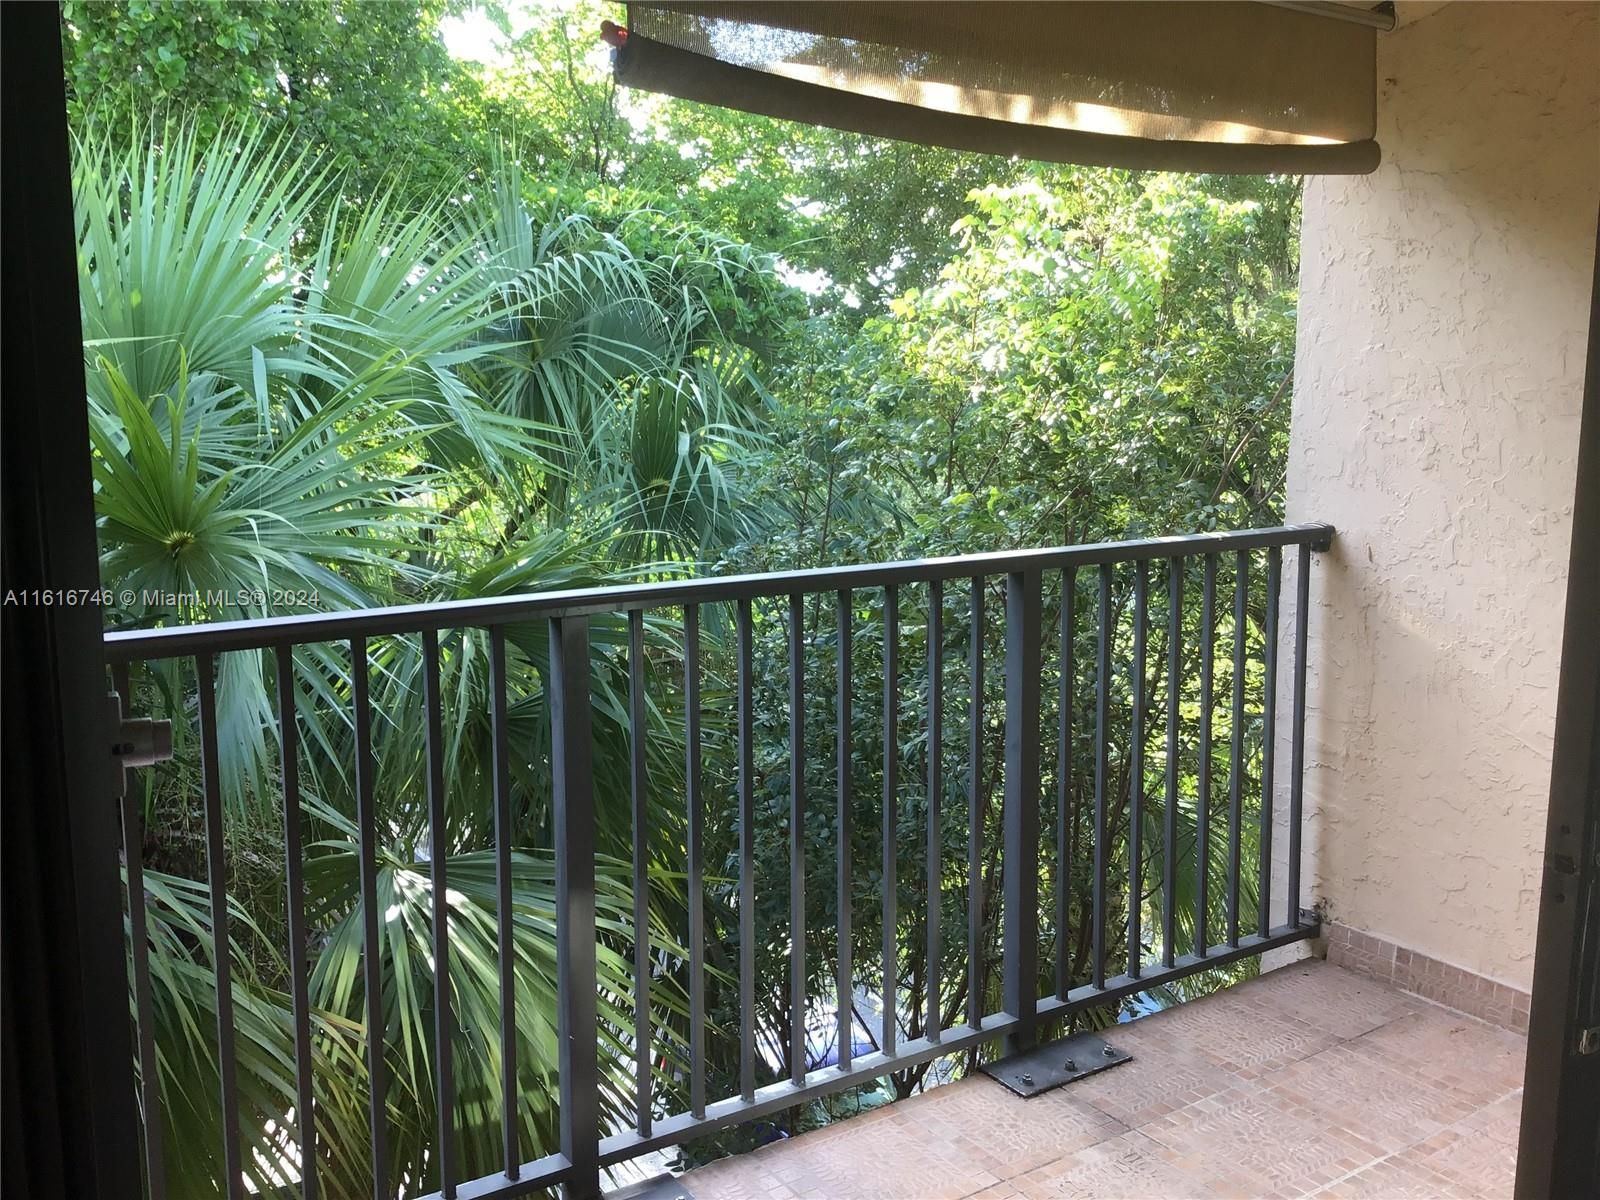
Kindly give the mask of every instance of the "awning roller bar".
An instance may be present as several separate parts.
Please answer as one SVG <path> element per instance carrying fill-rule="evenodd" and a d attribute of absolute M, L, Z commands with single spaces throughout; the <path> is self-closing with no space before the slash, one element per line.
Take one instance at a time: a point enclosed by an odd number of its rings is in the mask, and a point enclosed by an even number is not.
<path fill-rule="evenodd" d="M 606 39 L 617 48 L 614 77 L 621 84 L 764 116 L 968 152 L 1130 169 L 1222 173 L 1365 174 L 1377 168 L 1375 38 L 1393 14 L 1344 4 L 1232 0 L 1218 3 L 1014 0 L 913 4 L 882 0 L 631 0 L 626 31 L 613 27 Z"/>
<path fill-rule="evenodd" d="M 1262 0 L 1262 2 L 1307 14 L 1371 27 L 1383 32 L 1392 31 L 1396 25 L 1396 10 L 1392 0 L 1366 8 L 1362 8 L 1326 0 Z"/>

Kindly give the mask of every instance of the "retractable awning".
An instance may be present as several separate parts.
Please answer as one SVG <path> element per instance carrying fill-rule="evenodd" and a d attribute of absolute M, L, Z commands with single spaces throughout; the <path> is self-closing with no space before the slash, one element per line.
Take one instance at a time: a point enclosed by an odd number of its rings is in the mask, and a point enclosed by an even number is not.
<path fill-rule="evenodd" d="M 1233 173 L 1366 173 L 1376 168 L 1374 25 L 1306 10 L 1337 8 L 1241 2 L 945 2 L 671 2 L 629 3 L 627 31 L 613 31 L 616 79 L 622 84 L 759 114 L 914 142 L 1033 159 L 1138 168 Z"/>

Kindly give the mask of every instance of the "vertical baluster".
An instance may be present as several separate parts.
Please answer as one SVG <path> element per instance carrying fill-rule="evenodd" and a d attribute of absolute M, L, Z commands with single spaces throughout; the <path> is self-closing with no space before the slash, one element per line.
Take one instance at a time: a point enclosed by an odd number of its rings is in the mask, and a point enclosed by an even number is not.
<path fill-rule="evenodd" d="M 517 1034 L 515 996 L 516 987 L 512 863 L 511 853 L 515 838 L 510 799 L 511 784 L 508 742 L 509 721 L 505 637 L 503 627 L 495 626 L 490 629 L 490 667 L 497 914 L 501 1050 L 502 1108 L 502 1166 L 509 1178 L 518 1178 L 520 1159 L 520 1124 L 517 1111 Z"/>
<path fill-rule="evenodd" d="M 565 1200 L 596 1200 L 600 1194 L 599 1141 L 600 1137 L 596 955 L 595 830 L 588 618 L 577 616 L 552 618 L 549 623 L 552 800 L 557 922 L 558 1058 L 560 1097 L 560 1149 L 571 1164 L 571 1174 L 562 1189 Z"/>
<path fill-rule="evenodd" d="M 790 846 L 790 997 L 790 1078 L 796 1084 L 803 1084 L 806 1073 L 807 1007 L 805 991 L 806 933 L 805 910 L 805 746 L 804 733 L 805 711 L 804 597 L 798 592 L 789 597 L 790 753 Z"/>
<path fill-rule="evenodd" d="M 853 997 L 852 930 L 852 803 L 851 716 L 853 605 L 851 591 L 842 589 L 837 596 L 838 661 L 837 667 L 836 722 L 837 802 L 837 934 L 836 1014 L 838 1046 L 837 1061 L 841 1071 L 849 1071 L 852 1059 L 853 1045 L 852 1001 Z"/>
<path fill-rule="evenodd" d="M 388 1135 L 386 1113 L 387 1084 L 385 1054 L 386 1034 L 383 1000 L 383 975 L 380 938 L 381 916 L 377 898 L 377 835 L 374 789 L 375 764 L 372 745 L 367 641 L 359 636 L 351 639 L 352 667 L 352 696 L 355 738 L 355 764 L 360 892 L 363 924 L 363 957 L 369 1079 L 369 1128 L 374 1200 L 393 1200 L 388 1183 Z"/>
<path fill-rule="evenodd" d="M 120 818 L 127 884 L 130 944 L 137 1027 L 139 1074 L 139 1096 L 147 1190 L 150 1200 L 164 1200 L 166 1190 L 159 1077 L 154 1035 L 153 999 L 149 963 L 149 942 L 142 860 L 143 831 L 139 802 L 133 788 L 125 782 L 120 801 Z M 126 663 L 113 667 L 113 680 L 124 714 L 133 706 L 130 671 Z M 303 1106 L 297 1114 L 304 1131 L 304 1114 L 311 1110 Z M 314 1191 L 307 1196 L 314 1200 Z"/>
<path fill-rule="evenodd" d="M 756 1065 L 755 1026 L 755 889 L 754 868 L 753 665 L 751 601 L 744 599 L 736 603 L 737 653 L 739 852 L 740 1043 L 741 1095 L 746 1102 L 754 1100 Z"/>
<path fill-rule="evenodd" d="M 308 992 L 308 936 L 304 908 L 305 893 L 298 766 L 298 735 L 293 647 L 281 644 L 276 650 L 276 668 L 286 864 L 286 895 L 290 984 L 294 1028 L 296 1075 L 296 1119 L 304 1200 L 316 1200 L 317 1192 L 315 1114 L 312 1077 L 311 1019 Z"/>
<path fill-rule="evenodd" d="M 1264 938 L 1270 933 L 1274 784 L 1277 651 L 1281 581 L 1281 548 L 1274 546 L 1267 550 L 1268 574 L 1264 640 L 1263 729 L 1260 830 L 1260 850 L 1258 872 L 1258 934 Z"/>
<path fill-rule="evenodd" d="M 1300 925 L 1300 890 L 1302 815 L 1304 778 L 1309 593 L 1312 549 L 1302 544 L 1299 553 L 1296 595 L 1294 685 L 1288 832 L 1289 840 L 1287 894 L 1288 924 Z"/>
<path fill-rule="evenodd" d="M 984 582 L 980 577 L 970 580 L 969 605 L 969 748 L 968 818 L 967 973 L 968 994 L 967 1021 L 969 1026 L 978 1027 L 984 1014 L 986 988 L 982 970 L 982 816 L 980 808 L 982 785 L 984 720 Z"/>
<path fill-rule="evenodd" d="M 1127 942 L 1128 975 L 1138 979 L 1142 968 L 1143 830 L 1146 650 L 1146 636 L 1148 593 L 1148 564 L 1144 560 L 1136 563 L 1132 660 L 1130 666 L 1132 721 L 1129 756 L 1129 856 Z"/>
<path fill-rule="evenodd" d="M 1178 820 L 1178 769 L 1179 747 L 1178 737 L 1181 669 L 1183 580 L 1184 560 L 1174 557 L 1169 562 L 1167 697 L 1164 793 L 1162 959 L 1164 966 L 1171 968 L 1175 962 L 1175 903 Z"/>
<path fill-rule="evenodd" d="M 1003 831 L 1004 922 L 1003 971 L 1006 1010 L 1019 1021 L 1006 1040 L 1008 1054 L 1033 1046 L 1037 1020 L 1038 889 L 1041 582 L 1037 570 L 1008 574 L 1006 600 L 1006 744 Z"/>
<path fill-rule="evenodd" d="M 1112 645 L 1111 600 L 1113 569 L 1111 564 L 1103 563 L 1099 573 L 1096 720 L 1096 746 L 1094 796 L 1094 832 L 1092 914 L 1092 983 L 1097 990 L 1105 987 L 1106 954 L 1107 822 L 1109 775 L 1110 698 Z"/>
<path fill-rule="evenodd" d="M 1241 857 L 1242 792 L 1244 775 L 1244 689 L 1245 685 L 1248 567 L 1248 552 L 1241 551 L 1236 555 L 1234 609 L 1233 682 L 1230 739 L 1230 751 L 1228 875 L 1226 900 L 1228 945 L 1238 947 L 1240 934 L 1239 897 L 1242 865 Z"/>
<path fill-rule="evenodd" d="M 927 630 L 928 680 L 928 782 L 926 848 L 926 1011 L 923 1031 L 930 1041 L 939 1041 L 941 1032 L 940 993 L 942 875 L 941 870 L 942 752 L 942 705 L 943 590 L 941 581 L 935 580 L 929 584 L 929 610 Z"/>
<path fill-rule="evenodd" d="M 690 999 L 689 1034 L 691 1115 L 704 1118 L 706 1101 L 705 1044 L 703 804 L 700 733 L 701 727 L 700 606 L 691 604 L 684 608 L 684 638 L 687 820 L 688 918 L 690 969 Z"/>
<path fill-rule="evenodd" d="M 437 631 L 427 630 L 422 635 L 428 814 L 434 960 L 434 990 L 436 1065 L 437 1149 L 441 1195 L 448 1200 L 456 1195 L 453 1053 L 454 1021 L 449 972 L 450 956 L 447 863 L 449 847 L 444 776 L 445 745 L 442 722 L 439 645 Z"/>
<path fill-rule="evenodd" d="M 1207 554 L 1204 558 L 1200 680 L 1201 696 L 1196 845 L 1197 849 L 1196 914 L 1194 953 L 1204 958 L 1209 950 L 1210 805 L 1212 786 L 1212 762 L 1215 612 L 1217 555 Z"/>
<path fill-rule="evenodd" d="M 208 653 L 196 657 L 210 911 L 213 940 L 212 952 L 217 1004 L 217 1042 L 226 1190 L 230 1200 L 242 1200 L 244 1193 L 238 1113 L 237 1071 L 231 973 L 231 954 L 226 887 L 226 857 L 218 753 L 214 658 Z"/>
<path fill-rule="evenodd" d="M 880 1047 L 886 1055 L 894 1055 L 897 1035 L 898 952 L 897 931 L 898 739 L 898 588 L 892 584 L 884 588 L 883 673 L 884 710 L 883 807 L 882 871 L 883 881 L 882 925 L 882 1032 Z"/>
<path fill-rule="evenodd" d="M 1070 949 L 1067 938 L 1069 915 L 1069 896 L 1075 850 L 1072 818 L 1069 812 L 1071 804 L 1075 651 L 1073 640 L 1076 603 L 1076 569 L 1069 567 L 1063 570 L 1060 616 L 1060 674 L 1058 686 L 1057 810 L 1055 925 L 1056 952 L 1055 985 L 1057 998 L 1065 1001 L 1070 990 Z"/>
<path fill-rule="evenodd" d="M 643 669 L 643 610 L 635 609 L 628 613 L 629 643 L 629 712 L 631 763 L 630 778 L 633 814 L 633 870 L 634 996 L 635 1126 L 641 1138 L 651 1136 L 651 1079 L 653 1050 L 650 1011 L 650 984 L 649 897 L 647 804 L 648 800 L 646 702 Z"/>

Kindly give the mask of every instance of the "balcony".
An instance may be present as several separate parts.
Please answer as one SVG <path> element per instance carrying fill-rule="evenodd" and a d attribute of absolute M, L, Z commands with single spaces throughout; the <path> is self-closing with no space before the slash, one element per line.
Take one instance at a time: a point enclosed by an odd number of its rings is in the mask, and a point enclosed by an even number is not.
<path fill-rule="evenodd" d="M 106 635 L 118 694 L 191 696 L 197 736 L 177 738 L 202 795 L 209 879 L 229 878 L 219 707 L 247 679 L 272 682 L 288 943 L 282 1045 L 253 1008 L 243 1020 L 215 930 L 245 937 L 222 886 L 205 889 L 209 915 L 177 930 L 171 901 L 146 884 L 133 788 L 123 798 L 129 942 L 150 1194 L 161 1197 L 164 1154 L 161 1005 L 175 953 L 214 987 L 218 1144 L 185 1153 L 210 1153 L 219 1190 L 397 1196 L 597 1195 L 612 1169 L 741 1124 L 787 1133 L 803 1105 L 891 1078 L 897 1096 L 1065 1034 L 1114 1023 L 1125 1002 L 1156 1009 L 1234 979 L 1251 958 L 1320 936 L 1300 885 L 1308 612 L 1313 560 L 1334 531 L 1310 525 L 956 558 L 640 585 Z M 1135 1061 L 1027 1101 L 975 1077 L 687 1176 L 694 1195 L 1067 1195 L 1119 1179 L 1277 1193 L 1454 1178 L 1453 1137 L 1496 1146 L 1516 1122 L 1519 1040 L 1334 968 L 1297 966 L 1113 1030 Z M 481 707 L 489 755 L 491 848 L 442 854 L 467 771 L 442 734 L 445 705 Z M 308 994 L 311 950 L 340 935 L 358 943 L 336 1015 Z M 307 879 L 330 872 L 326 829 L 345 829 L 353 884 L 344 906 L 307 912 Z M 367 1110 L 366 1144 L 329 1146 L 313 1116 L 332 1096 Z M 377 776 L 374 742 L 417 734 L 415 777 Z M 295 1062 L 292 1094 L 273 1094 L 251 1068 L 265 1048 Z M 391 844 L 407 813 L 428 831 L 409 862 Z M 493 959 L 493 992 L 466 987 L 459 962 Z M 682 776 L 655 752 L 662 728 L 682 729 Z M 683 897 L 680 923 L 661 924 L 649 905 L 664 887 Z M 514 697 L 506 687 L 512 655 L 538 691 Z M 488 664 L 481 694 L 462 683 L 476 655 Z M 398 1017 L 404 1000 L 428 1015 L 425 1032 Z M 1293 609 L 1283 597 L 1284 550 L 1292 554 Z M 548 881 L 547 900 L 525 898 L 533 877 Z"/>
<path fill-rule="evenodd" d="M 770 581 L 744 594 L 725 581 L 369 613 L 263 626 L 118 635 L 106 643 L 117 690 L 132 712 L 172 718 L 177 762 L 137 773 L 120 793 L 126 909 L 107 819 L 100 613 L 89 608 L 8 609 L 8 1125 L 50 1184 L 10 1189 L 36 1195 L 586 1195 L 705 1136 L 793 1134 L 751 1154 L 699 1167 L 683 1186 L 710 1195 L 775 1161 L 789 1191 L 812 1190 L 847 1155 L 894 1163 L 897 1183 L 993 1122 L 977 1120 L 929 1151 L 907 1141 L 945 1105 L 1019 1114 L 1007 1131 L 1085 1104 L 1125 1129 L 1039 1162 L 1019 1132 L 1014 1162 L 979 1165 L 988 1189 L 1459 1194 L 1505 1190 L 1511 1065 L 1475 1099 L 1453 1091 L 1519 1048 L 1515 1038 L 1421 1008 L 1239 1083 L 1220 1081 L 1340 1008 L 1327 967 L 1238 981 L 1269 946 L 1269 963 L 1326 943 L 1330 961 L 1535 1033 L 1519 1183 L 1528 1194 L 1594 1194 L 1593 646 L 1582 617 L 1595 609 L 1594 6 L 1403 5 L 1373 71 L 1384 165 L 1370 177 L 1307 181 L 1287 474 L 1287 513 L 1339 525 L 1336 551 L 1296 574 L 1310 547 L 1277 530 L 1290 576 L 1282 624 L 1269 639 L 1270 543 L 1246 538 Z M 36 185 L 19 191 L 6 565 L 14 587 L 86 593 L 99 586 L 79 403 L 57 403 L 62 364 L 80 361 L 64 137 L 59 118 L 59 15 L 49 11 L 9 41 L 28 100 L 11 145 Z M 1115 1031 L 1135 1061 L 1063 1092 L 1018 1104 L 979 1077 L 921 1091 L 925 1066 L 957 1072 L 1109 1018 L 1115 1009 L 1171 1006 Z M 246 929 L 226 751 L 257 733 L 282 766 L 268 766 L 260 801 L 286 817 L 268 868 L 289 927 Z M 1162 706 L 1163 596 L 1168 558 L 1184 559 L 1183 656 L 1213 678 Z M 796 639 L 805 673 L 822 682 L 801 714 L 780 685 L 752 693 L 749 665 L 771 665 L 798 589 L 808 635 Z M 891 1075 L 897 1103 L 817 1132 L 793 1132 L 796 1105 Z M 1251 1011 L 1220 1033 L 1185 1024 L 1312 972 L 1321 992 Z M 185 803 L 183 862 L 162 858 L 149 785 Z M 264 1008 L 227 937 L 287 956 Z M 466 705 L 477 723 L 470 771 L 442 741 L 440 707 Z M 969 851 L 923 848 L 936 786 L 946 833 L 981 812 Z M 837 825 L 828 724 L 854 704 Z M 684 898 L 651 937 L 630 905 L 642 889 Z M 663 713 L 691 736 L 673 771 L 648 736 Z M 351 974 L 308 990 L 307 977 L 353 931 Z M 1196 1118 L 1119 1108 L 1107 1093 L 1133 1087 Z M 1165 723 L 1177 717 L 1180 770 L 1176 804 L 1166 792 Z M 478 822 L 468 854 L 438 852 L 468 807 Z M 807 769 L 790 797 L 784 747 L 792 721 Z M 413 770 L 379 775 L 383 746 L 408 739 Z M 628 788 L 658 798 L 671 819 L 634 822 Z M 1248 1184 L 1242 1170 L 1268 1156 L 1305 1167 Z M 929 860 L 941 856 L 940 921 L 928 921 Z M 131 1001 L 142 1129 L 134 1130 L 128 1028 Z M 789 807 L 811 818 L 785 862 L 772 846 L 791 837 Z M 182 1088 L 164 1055 L 203 1051 Z M 917 962 L 943 962 L 931 1014 Z M 1235 555 L 1244 552 L 1245 620 L 1235 620 Z M 486 963 L 487 988 L 467 992 L 462 963 Z M 474 654 L 487 682 L 447 688 Z M 609 681 L 610 707 L 583 703 L 585 688 Z M 238 721 L 241 682 L 266 703 Z M 349 867 L 332 909 L 326 868 Z M 927 720 L 934 679 L 944 690 L 942 720 Z M 387 840 L 396 805 L 409 814 L 403 839 Z M 978 636 L 963 637 L 971 604 L 985 615 Z M 402 996 L 424 1022 L 395 1025 Z M 1358 1052 L 1364 1073 L 1353 1083 L 1340 1064 Z M 1107 1147 L 1142 1145 L 1149 1155 L 1117 1159 Z"/>

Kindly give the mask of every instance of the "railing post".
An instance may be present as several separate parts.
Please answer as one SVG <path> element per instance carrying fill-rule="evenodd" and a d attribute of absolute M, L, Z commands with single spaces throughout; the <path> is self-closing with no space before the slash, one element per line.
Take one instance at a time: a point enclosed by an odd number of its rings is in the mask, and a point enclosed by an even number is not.
<path fill-rule="evenodd" d="M 558 1055 L 560 1098 L 560 1149 L 572 1167 L 562 1190 L 565 1200 L 593 1200 L 599 1196 L 599 1111 L 597 1047 L 595 844 L 588 618 L 554 616 L 549 623 L 550 649 L 549 703 L 552 726 L 553 823 L 557 919 Z"/>
<path fill-rule="evenodd" d="M 156 1051 L 150 964 L 146 890 L 143 881 L 142 807 L 133 787 L 124 780 L 120 798 L 120 820 L 128 900 L 128 935 L 137 1021 L 140 1114 L 145 1148 L 146 1194 L 150 1200 L 165 1200 L 167 1190 L 162 1128 L 162 1109 Z M 129 665 L 125 663 L 112 667 L 113 684 L 120 710 L 126 713 L 133 704 Z M 297 974 L 298 988 L 295 992 L 297 1045 L 304 1011 L 304 974 Z M 308 1184 L 304 1200 L 316 1200 L 314 1163 L 304 1177 Z M 310 1112 L 310 1106 L 303 1101 L 297 1105 L 297 1122 L 303 1138 L 307 1127 L 299 1112 Z M 298 835 L 298 822 L 286 818 L 286 838 Z M 309 1054 L 297 1057 L 297 1066 L 309 1072 Z M 295 911 L 291 892 L 290 923 L 293 928 Z M 287 859 L 292 865 L 296 860 L 292 852 Z M 285 780 L 293 774 L 286 769 Z"/>
<path fill-rule="evenodd" d="M 508 1178 L 519 1178 L 521 1155 L 520 1129 L 516 1083 L 519 1076 L 516 1019 L 516 981 L 512 849 L 516 834 L 511 805 L 511 777 L 509 753 L 509 708 L 504 627 L 496 625 L 490 629 L 490 698 L 492 727 L 493 803 L 499 1008 L 502 1035 L 500 1044 L 502 1166 Z"/>
<path fill-rule="evenodd" d="M 429 630 L 422 635 L 425 738 L 434 965 L 435 1069 L 438 1175 L 442 1200 L 456 1200 L 454 1041 L 455 1022 L 450 981 L 448 874 L 449 842 L 446 809 L 445 771 L 446 749 L 443 730 L 438 631 Z M 284 733 L 285 829 L 299 822 L 297 791 L 294 786 L 291 733 L 295 717 L 292 649 L 279 648 L 279 689 Z M 498 626 L 491 635 L 495 726 L 494 770 L 503 778 L 504 642 Z M 304 943 L 305 933 L 296 927 L 293 916 L 301 888 L 295 865 L 300 852 L 297 837 L 290 848 L 291 949 Z M 309 1056 L 309 1019 L 304 1030 L 307 1066 L 296 1116 L 304 1129 L 310 1117 L 312 1092 Z M 296 971 L 295 986 L 305 987 L 302 967 Z M 315 1200 L 308 1188 L 305 1200 Z M 303 1154 L 302 1162 L 315 1162 Z M 302 1023 L 297 1015 L 297 1034 Z"/>
<path fill-rule="evenodd" d="M 378 907 L 377 878 L 378 827 L 375 791 L 376 765 L 372 744 L 369 681 L 369 645 L 365 635 L 351 638 L 351 692 L 355 746 L 355 785 L 358 834 L 358 871 L 363 934 L 362 964 L 365 995 L 366 1043 L 369 1084 L 368 1108 L 374 1200 L 385 1200 L 394 1194 L 389 1185 L 389 1154 L 387 1106 L 386 1023 L 383 1004 L 382 917 Z"/>
<path fill-rule="evenodd" d="M 1287 924 L 1297 926 L 1301 924 L 1301 868 L 1305 749 L 1308 624 L 1312 546 L 1303 545 L 1299 548 L 1296 592 L 1292 728 L 1289 809 L 1288 817 Z"/>
<path fill-rule="evenodd" d="M 967 1022 L 973 1028 L 979 1027 L 987 1005 L 987 977 L 983 951 L 984 916 L 983 863 L 983 814 L 979 801 L 984 794 L 983 768 L 984 726 L 984 614 L 985 582 L 981 576 L 970 580 L 969 621 L 969 655 L 968 852 L 967 975 L 968 997 Z"/>
<path fill-rule="evenodd" d="M 1041 577 L 1037 570 L 1008 574 L 1006 595 L 1005 742 L 1002 873 L 1004 885 L 1003 998 L 1005 1011 L 1017 1018 L 1017 1024 L 1006 1040 L 1007 1054 L 1031 1048 L 1035 1040 L 1037 1000 L 1039 820 Z"/>
<path fill-rule="evenodd" d="M 1260 846 L 1258 873 L 1258 937 L 1268 937 L 1272 928 L 1271 917 L 1275 778 L 1278 639 L 1280 624 L 1281 550 L 1276 546 L 1267 550 L 1268 575 L 1263 650 L 1263 709 L 1262 728 Z M 1292 913 L 1289 924 L 1296 919 Z"/>
<path fill-rule="evenodd" d="M 703 837 L 704 815 L 702 791 L 701 742 L 700 609 L 692 603 L 684 608 L 684 693 L 686 757 L 688 920 L 690 966 L 689 1056 L 690 1060 L 690 1112 L 697 1119 L 705 1116 L 705 1004 L 704 961 L 704 898 Z"/>

